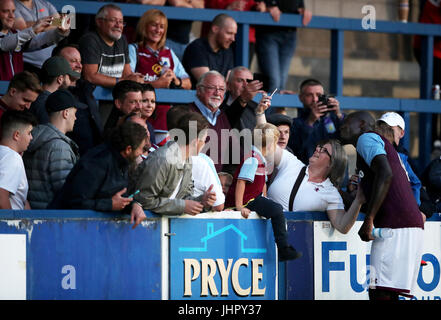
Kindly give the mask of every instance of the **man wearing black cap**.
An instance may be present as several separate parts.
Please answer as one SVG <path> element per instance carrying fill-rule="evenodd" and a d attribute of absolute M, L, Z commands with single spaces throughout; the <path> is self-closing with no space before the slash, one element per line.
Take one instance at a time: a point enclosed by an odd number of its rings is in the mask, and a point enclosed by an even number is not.
<path fill-rule="evenodd" d="M 292 120 L 289 116 L 282 114 L 276 113 L 275 113 L 268 115 L 266 118 L 268 123 L 270 123 L 276 126 L 280 134 L 279 139 L 277 144 L 283 149 L 287 149 L 289 152 L 293 153 L 293 151 L 287 145 L 289 140 L 290 132 L 290 128 L 292 124 Z"/>
<path fill-rule="evenodd" d="M 31 105 L 30 110 L 32 112 L 37 116 L 39 123 L 43 124 L 49 122 L 48 114 L 45 107 L 48 96 L 52 93 L 61 88 L 66 90 L 71 84 L 70 76 L 71 77 L 79 79 L 81 75 L 77 72 L 73 71 L 68 62 L 64 57 L 56 56 L 48 59 L 43 63 L 41 71 L 41 79 L 43 91 Z"/>
<path fill-rule="evenodd" d="M 65 89 L 60 89 L 49 95 L 46 101 L 46 105 L 49 121 L 48 123 L 39 125 L 32 131 L 33 139 L 23 157 L 24 162 L 29 185 L 28 199 L 33 209 L 45 209 L 56 193 L 63 185 L 67 176 L 79 158 L 78 145 L 65 134 L 72 131 L 76 118 L 77 109 L 85 109 L 87 106 L 77 101 L 71 93 Z"/>

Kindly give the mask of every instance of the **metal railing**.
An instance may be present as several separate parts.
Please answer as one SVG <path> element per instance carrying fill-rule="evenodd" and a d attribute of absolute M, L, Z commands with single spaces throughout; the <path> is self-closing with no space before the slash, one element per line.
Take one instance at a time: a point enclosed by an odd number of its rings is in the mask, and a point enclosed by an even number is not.
<path fill-rule="evenodd" d="M 330 83 L 329 92 L 335 94 L 340 103 L 342 109 L 394 111 L 401 113 L 406 123 L 406 127 L 410 129 L 410 112 L 419 112 L 419 165 L 421 169 L 429 163 L 432 144 L 431 137 L 432 113 L 441 113 L 441 103 L 431 99 L 434 36 L 441 36 L 441 25 L 393 22 L 377 20 L 374 29 L 364 29 L 361 21 L 363 17 L 360 13 L 360 19 L 319 16 L 314 16 L 306 28 L 331 30 Z M 351 97 L 343 96 L 343 81 L 344 31 L 368 32 L 416 35 L 422 35 L 420 79 L 420 99 L 375 98 L 367 97 Z M 300 15 L 290 14 L 283 14 L 279 22 L 275 24 L 269 13 L 247 12 L 207 9 L 193 9 L 173 7 L 118 3 L 125 16 L 140 17 L 146 10 L 157 8 L 163 11 L 169 19 L 196 21 L 211 21 L 218 13 L 227 13 L 237 21 L 239 27 L 236 39 L 236 64 L 248 66 L 248 34 L 250 25 L 276 25 L 281 26 L 303 28 Z M 68 8 L 78 13 L 94 15 L 107 2 L 89 1 L 53 0 L 51 1 L 60 12 L 64 12 Z M 190 90 L 157 89 L 157 101 L 163 103 L 187 103 L 193 101 L 195 92 Z M 272 99 L 272 106 L 297 107 L 302 107 L 297 95 L 276 95 Z M 97 88 L 94 95 L 100 100 L 112 100 L 109 89 Z M 407 130 L 403 142 L 404 146 L 409 150 L 410 142 L 409 130 Z M 7 82 L 0 82 L 0 93 L 6 92 Z"/>

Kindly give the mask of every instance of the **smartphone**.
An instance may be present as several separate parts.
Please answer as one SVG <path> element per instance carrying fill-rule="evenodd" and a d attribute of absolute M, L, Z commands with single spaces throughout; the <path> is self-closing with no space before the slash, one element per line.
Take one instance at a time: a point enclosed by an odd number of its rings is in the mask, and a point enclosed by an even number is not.
<path fill-rule="evenodd" d="M 66 29 L 68 28 L 68 16 L 66 15 L 61 15 L 58 17 L 53 18 L 51 25 L 52 25 L 56 27 L 62 27 Z"/>
<path fill-rule="evenodd" d="M 140 190 L 136 190 L 133 194 L 129 195 L 128 198 L 132 198 L 137 194 L 141 191 Z"/>

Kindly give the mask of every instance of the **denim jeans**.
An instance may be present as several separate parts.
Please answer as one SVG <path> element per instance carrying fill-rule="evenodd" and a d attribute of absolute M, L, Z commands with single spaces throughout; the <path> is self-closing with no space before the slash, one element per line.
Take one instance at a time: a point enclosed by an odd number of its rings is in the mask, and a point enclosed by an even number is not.
<path fill-rule="evenodd" d="M 275 88 L 284 89 L 288 76 L 290 64 L 295 51 L 296 43 L 296 30 L 280 30 L 275 32 L 256 32 L 256 53 L 258 60 L 260 71 L 269 77 L 269 92 L 272 92 Z"/>
<path fill-rule="evenodd" d="M 274 237 L 278 248 L 282 248 L 288 246 L 288 236 L 286 226 L 286 219 L 283 211 L 283 207 L 279 204 L 269 199 L 259 195 L 253 200 L 248 203 L 246 207 L 252 211 L 255 211 L 259 215 L 271 220 Z"/>

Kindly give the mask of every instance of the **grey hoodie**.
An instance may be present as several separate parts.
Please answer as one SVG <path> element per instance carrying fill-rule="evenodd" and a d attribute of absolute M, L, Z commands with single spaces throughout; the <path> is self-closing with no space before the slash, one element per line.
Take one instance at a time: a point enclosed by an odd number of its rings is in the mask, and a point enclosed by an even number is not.
<path fill-rule="evenodd" d="M 36 126 L 32 132 L 33 138 L 26 152 L 24 153 L 23 158 L 29 185 L 28 199 L 32 209 L 45 209 L 52 200 L 55 194 L 63 185 L 67 176 L 79 158 L 79 149 L 76 143 L 69 138 L 50 123 Z"/>

